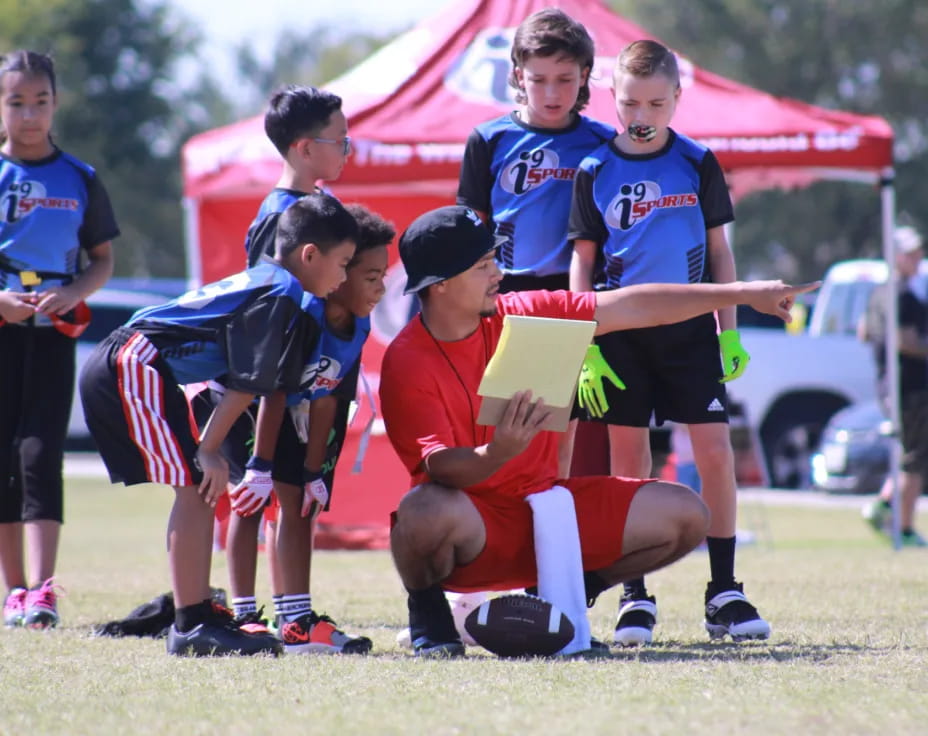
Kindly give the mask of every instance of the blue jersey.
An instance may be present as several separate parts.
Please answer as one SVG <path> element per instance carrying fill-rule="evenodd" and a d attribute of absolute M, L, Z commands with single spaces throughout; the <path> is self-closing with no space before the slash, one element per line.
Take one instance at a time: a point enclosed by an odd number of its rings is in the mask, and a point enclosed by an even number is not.
<path fill-rule="evenodd" d="M 301 381 L 303 388 L 299 394 L 288 396 L 288 406 L 298 403 L 303 399 L 312 400 L 337 392 L 340 398 L 352 399 L 356 390 L 357 375 L 362 348 L 370 332 L 370 317 L 354 318 L 354 332 L 349 338 L 337 333 L 325 319 L 325 300 L 305 292 L 303 297 L 302 308 L 321 329 L 320 339 L 311 352 L 304 367 Z M 344 381 L 347 385 L 344 391 L 339 391 Z"/>
<path fill-rule="evenodd" d="M 252 267 L 258 263 L 261 257 L 265 255 L 273 257 L 275 253 L 274 245 L 279 217 L 287 208 L 291 204 L 307 194 L 303 191 L 280 188 L 275 188 L 263 199 L 256 216 L 249 227 L 245 241 L 245 246 L 248 267 Z"/>
<path fill-rule="evenodd" d="M 612 142 L 599 148 L 583 161 L 576 179 L 570 216 L 569 235 L 571 240 L 591 240 L 601 246 L 601 255 L 594 278 L 596 288 L 610 288 L 643 283 L 694 283 L 711 280 L 707 262 L 706 231 L 734 220 L 732 204 L 722 171 L 713 153 L 704 146 L 671 130 L 667 145 L 653 154 L 631 155 L 619 151 Z"/>
<path fill-rule="evenodd" d="M 491 230 L 508 238 L 498 252 L 503 273 L 536 276 L 566 274 L 569 268 L 571 253 L 567 232 L 572 184 L 579 165 L 583 158 L 616 135 L 614 128 L 581 115 L 568 127 L 555 130 L 533 127 L 522 122 L 512 113 L 477 126 L 468 138 L 461 170 L 457 202 L 489 215 Z"/>
<path fill-rule="evenodd" d="M 255 267 L 187 293 L 162 305 L 145 308 L 136 312 L 128 322 L 128 326 L 146 335 L 171 369 L 178 385 L 218 379 L 229 388 L 246 393 L 266 395 L 277 389 L 290 393 L 304 389 L 301 379 L 304 367 L 319 338 L 319 325 L 310 314 L 301 308 L 304 292 L 299 280 L 278 264 L 266 260 Z"/>
<path fill-rule="evenodd" d="M 46 286 L 69 282 L 81 269 L 80 250 L 91 249 L 116 237 L 119 233 L 107 193 L 92 167 L 57 149 L 51 156 L 37 161 L 23 161 L 0 155 L 0 289 L 23 291 L 18 272 L 30 270 L 38 272 Z"/>

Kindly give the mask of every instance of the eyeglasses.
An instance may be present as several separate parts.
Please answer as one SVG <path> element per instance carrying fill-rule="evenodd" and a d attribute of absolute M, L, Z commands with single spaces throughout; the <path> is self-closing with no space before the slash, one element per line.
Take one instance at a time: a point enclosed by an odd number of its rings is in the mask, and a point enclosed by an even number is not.
<path fill-rule="evenodd" d="M 315 137 L 311 139 L 318 142 L 342 145 L 343 150 L 342 152 L 345 157 L 350 154 L 352 149 L 351 144 L 351 139 L 348 135 L 343 138 L 337 139 L 331 139 Z"/>

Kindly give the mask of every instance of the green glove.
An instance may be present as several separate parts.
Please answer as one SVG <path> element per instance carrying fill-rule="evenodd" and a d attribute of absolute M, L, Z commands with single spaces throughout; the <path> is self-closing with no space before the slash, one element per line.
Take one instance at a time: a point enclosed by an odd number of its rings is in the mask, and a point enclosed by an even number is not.
<path fill-rule="evenodd" d="M 750 356 L 741 345 L 739 333 L 733 329 L 722 331 L 718 336 L 718 340 L 722 358 L 724 377 L 720 379 L 721 384 L 733 380 L 741 376 L 744 372 L 750 360 Z"/>
<path fill-rule="evenodd" d="M 586 410 L 592 417 L 601 418 L 609 408 L 605 395 L 603 379 L 607 379 L 618 389 L 625 391 L 626 387 L 602 356 L 598 345 L 589 345 L 581 370 L 578 389 L 578 399 L 580 406 Z"/>

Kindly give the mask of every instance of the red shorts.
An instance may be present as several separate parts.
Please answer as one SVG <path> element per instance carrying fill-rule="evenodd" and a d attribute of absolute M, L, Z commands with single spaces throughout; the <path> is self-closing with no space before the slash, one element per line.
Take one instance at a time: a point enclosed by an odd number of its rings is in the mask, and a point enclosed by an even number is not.
<path fill-rule="evenodd" d="M 458 592 L 516 589 L 536 585 L 537 579 L 531 506 L 524 499 L 504 496 L 470 496 L 486 526 L 486 545 L 476 559 L 467 565 L 456 567 L 450 576 L 441 583 L 444 588 Z M 559 481 L 558 485 L 566 487 L 573 494 L 579 529 L 584 570 L 598 570 L 614 564 L 621 556 L 624 531 L 631 502 L 639 487 L 651 481 L 603 476 L 586 476 Z"/>

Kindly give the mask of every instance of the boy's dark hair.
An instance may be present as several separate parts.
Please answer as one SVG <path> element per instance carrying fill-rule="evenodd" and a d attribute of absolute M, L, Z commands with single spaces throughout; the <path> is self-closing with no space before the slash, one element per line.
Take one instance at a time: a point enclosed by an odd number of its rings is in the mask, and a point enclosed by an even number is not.
<path fill-rule="evenodd" d="M 392 242 L 397 232 L 392 222 L 387 221 L 377 213 L 358 203 L 350 203 L 345 206 L 347 211 L 355 218 L 358 228 L 355 256 L 349 264 L 349 268 L 356 263 L 360 254 L 365 251 L 376 247 L 387 246 Z"/>
<path fill-rule="evenodd" d="M 620 74 L 626 73 L 639 78 L 648 78 L 659 73 L 664 75 L 676 88 L 680 88 L 680 74 L 676 56 L 668 48 L 656 41 L 645 39 L 632 42 L 625 47 L 616 58 L 613 76 L 614 83 Z"/>
<path fill-rule="evenodd" d="M 333 113 L 341 109 L 342 101 L 340 97 L 332 93 L 309 86 L 288 85 L 277 90 L 270 98 L 264 120 L 265 133 L 284 158 L 293 142 L 301 138 L 314 136 L 327 126 Z"/>
<path fill-rule="evenodd" d="M 521 89 L 515 73 L 516 68 L 523 68 L 525 63 L 532 57 L 566 56 L 578 63 L 582 69 L 592 71 L 595 53 L 594 43 L 584 26 L 559 9 L 553 8 L 546 8 L 531 15 L 520 24 L 516 31 L 511 51 L 512 68 L 508 80 L 509 85 L 517 90 L 515 98 L 520 105 L 528 101 L 525 94 Z M 572 110 L 577 113 L 586 106 L 590 99 L 589 74 L 586 81 L 580 88 L 576 102 Z"/>
<path fill-rule="evenodd" d="M 314 243 L 324 254 L 346 240 L 356 241 L 358 234 L 358 227 L 354 218 L 336 198 L 324 193 L 313 193 L 300 198 L 287 207 L 278 220 L 275 242 L 275 251 L 280 259 L 285 258 L 297 248 L 308 243 Z"/>

